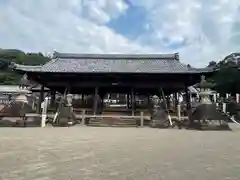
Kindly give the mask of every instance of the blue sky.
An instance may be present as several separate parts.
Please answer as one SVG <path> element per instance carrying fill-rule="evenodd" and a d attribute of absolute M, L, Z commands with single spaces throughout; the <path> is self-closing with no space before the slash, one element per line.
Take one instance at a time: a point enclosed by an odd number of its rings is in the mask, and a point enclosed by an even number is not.
<path fill-rule="evenodd" d="M 217 61 L 232 52 L 239 52 L 240 32 L 240 1 L 238 0 L 66 0 L 41 0 L 37 1 L 33 0 L 0 0 L 0 32 L 1 36 L 0 43 L 0 48 L 16 48 L 28 51 L 33 51 L 47 53 L 51 53 L 55 50 L 62 52 L 89 53 L 165 53 L 180 52 L 180 57 L 182 62 L 191 64 L 197 67 L 201 67 L 213 60 Z"/>
<path fill-rule="evenodd" d="M 106 25 L 110 28 L 114 29 L 117 33 L 121 34 L 132 40 L 134 40 L 138 37 L 142 35 L 140 34 L 146 33 L 147 16 L 147 12 L 143 7 L 139 7 L 130 5 L 129 6 L 125 13 L 122 15 L 116 18 L 109 21 Z"/>

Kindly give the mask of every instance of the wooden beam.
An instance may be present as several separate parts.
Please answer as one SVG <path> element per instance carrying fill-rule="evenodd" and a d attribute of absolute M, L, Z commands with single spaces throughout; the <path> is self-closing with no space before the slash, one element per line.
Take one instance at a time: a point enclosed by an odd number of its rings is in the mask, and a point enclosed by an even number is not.
<path fill-rule="evenodd" d="M 71 87 L 86 87 L 93 88 L 97 86 L 100 87 L 117 87 L 115 88 L 122 87 L 128 87 L 143 88 L 147 89 L 148 88 L 158 88 L 159 86 L 164 87 L 177 89 L 182 88 L 184 88 L 184 83 L 180 82 L 161 82 L 163 83 L 155 82 L 136 82 L 138 81 L 132 82 L 116 82 L 118 83 L 110 82 L 101 82 L 89 81 L 87 82 L 83 81 L 81 82 L 75 82 L 71 83 Z M 63 81 L 59 82 L 48 82 L 47 81 L 46 86 L 51 87 L 64 87 L 70 82 L 66 82 Z"/>

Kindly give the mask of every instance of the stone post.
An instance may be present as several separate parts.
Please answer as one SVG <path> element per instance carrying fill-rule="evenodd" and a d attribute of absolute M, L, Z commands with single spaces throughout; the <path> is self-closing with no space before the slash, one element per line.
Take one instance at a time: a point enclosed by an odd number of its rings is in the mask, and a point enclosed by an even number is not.
<path fill-rule="evenodd" d="M 47 96 L 42 104 L 42 114 L 41 123 L 41 127 L 45 127 L 46 126 L 47 112 L 48 101 L 48 97 Z"/>
<path fill-rule="evenodd" d="M 177 106 L 177 113 L 178 119 L 180 122 L 181 118 L 181 105 L 179 103 Z"/>
<path fill-rule="evenodd" d="M 215 104 L 217 101 L 217 96 L 215 92 L 213 95 L 213 100 Z"/>
<path fill-rule="evenodd" d="M 228 99 L 230 95 L 230 94 L 227 93 L 226 95 L 226 99 Z"/>
<path fill-rule="evenodd" d="M 85 125 L 85 121 L 86 111 L 84 108 L 82 111 L 82 119 L 81 124 L 84 125 Z"/>
<path fill-rule="evenodd" d="M 225 114 L 226 112 L 226 103 L 223 103 L 222 106 L 222 110 Z"/>
<path fill-rule="evenodd" d="M 236 102 L 239 103 L 239 94 L 237 92 L 236 97 Z"/>

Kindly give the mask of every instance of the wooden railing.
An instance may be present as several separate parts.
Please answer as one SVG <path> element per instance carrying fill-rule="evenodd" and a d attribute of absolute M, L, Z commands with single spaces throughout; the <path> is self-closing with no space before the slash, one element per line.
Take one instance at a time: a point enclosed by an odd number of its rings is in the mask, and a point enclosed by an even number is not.
<path fill-rule="evenodd" d="M 143 127 L 144 125 L 144 119 L 150 120 L 150 116 L 144 116 L 144 112 L 140 112 L 140 115 L 133 116 L 121 115 L 112 115 L 114 114 L 108 115 L 98 115 L 86 114 L 86 110 L 83 109 L 81 114 L 75 114 L 76 119 L 81 119 L 81 123 L 82 125 L 86 125 L 86 119 L 89 118 L 118 118 L 124 121 L 124 119 L 140 120 L 140 126 Z M 42 117 L 42 114 L 32 113 L 26 113 L 24 119 L 24 121 L 27 121 L 28 118 L 35 117 Z M 53 112 L 52 114 L 48 113 L 47 116 L 49 118 L 54 118 L 55 114 Z"/>

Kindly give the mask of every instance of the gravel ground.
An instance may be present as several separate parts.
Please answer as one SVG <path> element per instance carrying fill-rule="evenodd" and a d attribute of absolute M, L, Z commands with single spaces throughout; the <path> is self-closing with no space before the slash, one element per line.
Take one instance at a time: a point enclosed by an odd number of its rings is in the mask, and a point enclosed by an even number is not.
<path fill-rule="evenodd" d="M 203 132 L 171 129 L 167 130 L 146 128 L 98 128 L 77 126 L 68 128 L 0 128 L 0 180 L 106 180 L 221 180 L 240 179 L 240 127 L 231 132 L 209 131 Z"/>

